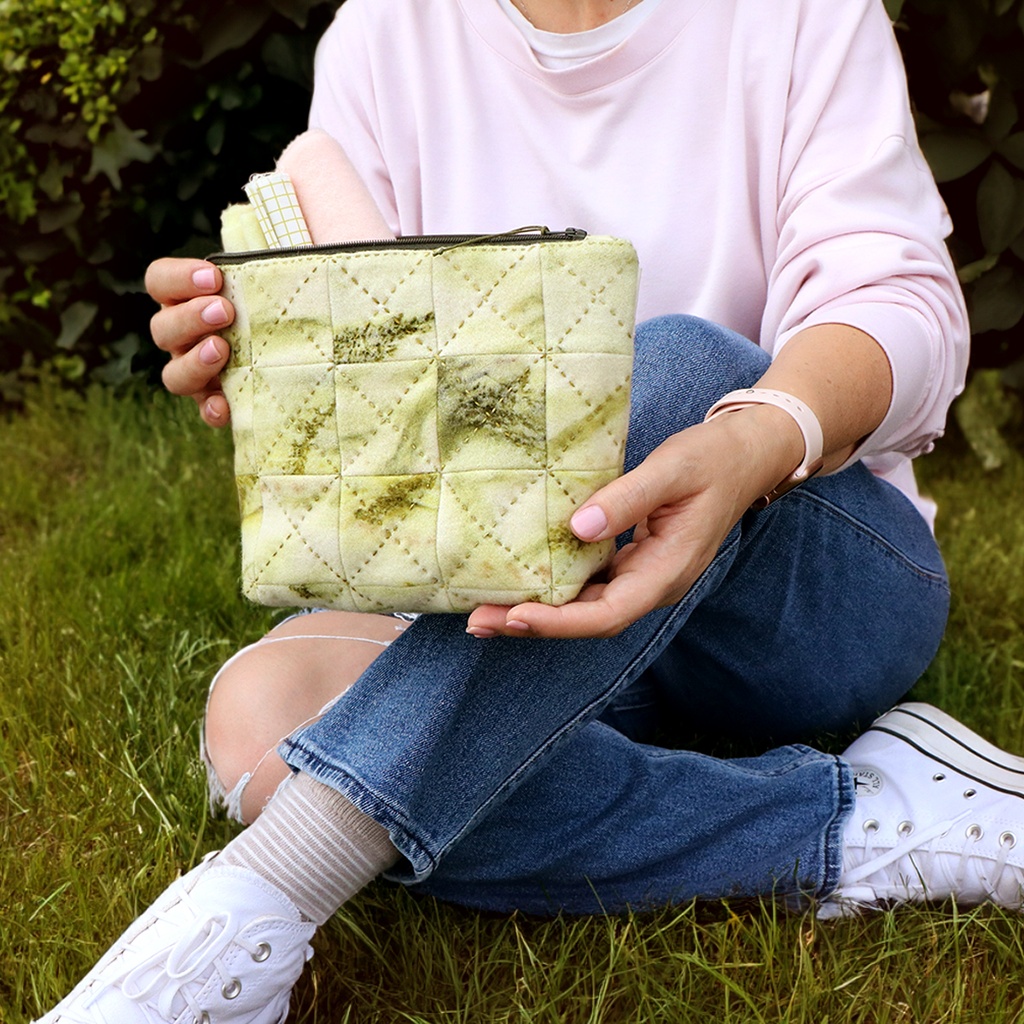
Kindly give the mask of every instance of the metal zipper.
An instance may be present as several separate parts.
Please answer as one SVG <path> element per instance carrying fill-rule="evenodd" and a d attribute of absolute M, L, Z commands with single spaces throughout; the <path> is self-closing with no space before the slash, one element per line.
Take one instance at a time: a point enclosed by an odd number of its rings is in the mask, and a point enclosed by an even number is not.
<path fill-rule="evenodd" d="M 265 249 L 241 252 L 223 252 L 211 254 L 206 260 L 215 264 L 232 264 L 285 256 L 317 253 L 324 254 L 395 249 L 435 249 L 442 252 L 465 245 L 490 243 L 522 243 L 574 241 L 588 237 L 585 229 L 567 228 L 563 231 L 552 231 L 546 227 L 537 225 L 494 234 L 478 235 L 447 235 L 403 236 L 393 239 L 321 244 Z"/>

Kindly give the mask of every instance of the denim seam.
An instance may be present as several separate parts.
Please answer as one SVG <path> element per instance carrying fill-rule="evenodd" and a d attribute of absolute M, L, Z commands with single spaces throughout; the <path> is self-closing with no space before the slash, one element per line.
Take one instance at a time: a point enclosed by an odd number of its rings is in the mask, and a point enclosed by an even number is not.
<path fill-rule="evenodd" d="M 810 502 L 819 505 L 822 511 L 831 514 L 833 518 L 843 522 L 916 575 L 948 592 L 949 588 L 948 580 L 943 573 L 936 572 L 921 565 L 879 533 L 826 498 L 810 490 L 801 490 L 788 495 L 786 500 Z"/>
<path fill-rule="evenodd" d="M 773 748 L 775 752 L 782 751 L 791 751 L 795 759 L 783 765 L 767 769 L 751 769 L 731 758 L 717 758 L 735 771 L 760 778 L 776 778 L 781 777 L 810 763 L 823 760 L 831 761 L 834 756 L 802 744 L 786 744 Z M 648 749 L 645 755 L 652 760 L 672 757 L 681 752 L 677 749 Z"/>
<path fill-rule="evenodd" d="M 389 821 L 385 827 L 392 826 L 433 864 L 435 859 L 419 842 L 410 828 L 412 824 L 404 813 L 371 786 L 349 766 L 327 762 L 319 751 L 299 744 L 295 737 L 287 737 L 280 745 L 278 749 L 282 757 L 293 769 L 305 771 L 318 781 L 331 786 L 352 802 L 357 809 L 376 819 L 381 812 Z"/>
<path fill-rule="evenodd" d="M 848 764 L 839 757 L 834 757 L 835 768 L 834 779 L 834 789 L 837 808 L 835 815 L 821 833 L 820 861 L 823 866 L 823 874 L 817 894 L 818 898 L 826 898 L 839 887 L 843 864 L 843 842 L 846 824 L 853 812 L 856 798 L 852 772 Z"/>

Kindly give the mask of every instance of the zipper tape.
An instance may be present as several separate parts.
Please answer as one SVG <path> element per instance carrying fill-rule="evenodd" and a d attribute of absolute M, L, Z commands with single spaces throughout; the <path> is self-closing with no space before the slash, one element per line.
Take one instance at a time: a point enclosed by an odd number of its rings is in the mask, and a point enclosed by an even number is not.
<path fill-rule="evenodd" d="M 208 255 L 207 260 L 215 264 L 231 264 L 289 256 L 317 253 L 327 255 L 334 253 L 412 249 L 426 249 L 441 252 L 468 245 L 495 243 L 531 244 L 541 242 L 569 242 L 587 238 L 587 232 L 583 229 L 567 227 L 564 231 L 552 231 L 542 226 L 530 226 L 502 233 L 479 235 L 456 234 L 452 235 L 402 236 L 391 239 L 344 243 L 314 244 L 239 252 L 221 252 Z"/>

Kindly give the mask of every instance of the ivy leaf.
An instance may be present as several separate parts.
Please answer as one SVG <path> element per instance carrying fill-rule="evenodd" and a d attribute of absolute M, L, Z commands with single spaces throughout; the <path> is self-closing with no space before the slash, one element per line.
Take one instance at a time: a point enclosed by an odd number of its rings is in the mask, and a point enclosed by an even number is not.
<path fill-rule="evenodd" d="M 222 117 L 218 117 L 211 124 L 207 130 L 206 135 L 206 143 L 209 150 L 212 155 L 217 156 L 221 153 L 223 146 L 226 133 L 226 119 Z"/>
<path fill-rule="evenodd" d="M 976 136 L 957 132 L 937 132 L 923 136 L 921 140 L 922 149 L 933 174 L 938 182 L 942 183 L 954 180 L 964 176 L 979 167 L 992 153 L 992 147 L 985 141 Z"/>
<path fill-rule="evenodd" d="M 977 209 L 980 235 L 987 253 L 1001 253 L 1011 245 L 1024 229 L 1024 182 L 1014 178 L 1000 161 L 993 161 L 979 187 L 977 195 Z"/>
<path fill-rule="evenodd" d="M 983 130 L 986 138 L 994 144 L 1007 137 L 1018 120 L 1018 109 L 1010 89 L 1003 83 L 999 83 L 991 92 L 991 98 L 989 111 L 984 123 Z"/>
<path fill-rule="evenodd" d="M 98 306 L 94 303 L 83 301 L 78 301 L 67 307 L 61 314 L 61 332 L 56 342 L 57 347 L 63 350 L 71 349 L 92 323 L 98 313 Z"/>
<path fill-rule="evenodd" d="M 119 385 L 125 383 L 131 377 L 133 357 L 137 355 L 141 348 L 139 334 L 131 333 L 110 345 L 114 353 L 107 362 L 93 371 L 92 377 L 101 383 L 109 385 Z"/>
<path fill-rule="evenodd" d="M 206 65 L 226 52 L 244 47 L 257 33 L 263 27 L 269 16 L 269 12 L 262 4 L 251 3 L 234 6 L 225 6 L 216 9 L 213 15 L 204 23 L 202 36 L 203 48 L 200 64 Z"/>
<path fill-rule="evenodd" d="M 85 210 L 85 205 L 72 199 L 71 199 L 40 210 L 38 221 L 40 234 L 48 234 L 62 229 L 74 224 L 81 217 Z"/>
<path fill-rule="evenodd" d="M 280 14 L 286 17 L 301 29 L 306 27 L 310 11 L 319 4 L 320 0 L 270 0 L 271 6 Z"/>
<path fill-rule="evenodd" d="M 134 131 L 128 128 L 120 118 L 114 117 L 111 123 L 112 127 L 93 148 L 91 167 L 84 179 L 87 183 L 93 181 L 100 173 L 105 174 L 115 189 L 121 190 L 120 171 L 134 162 L 149 163 L 158 151 L 140 140 L 146 134 L 144 130 Z"/>
<path fill-rule="evenodd" d="M 51 152 L 47 167 L 39 177 L 38 183 L 41 190 L 50 200 L 56 202 L 62 198 L 64 191 L 64 179 L 74 170 L 71 163 L 61 161 Z"/>
<path fill-rule="evenodd" d="M 267 69 L 274 75 L 308 90 L 312 90 L 314 45 L 308 39 L 276 33 L 266 40 L 262 50 L 262 58 Z"/>
<path fill-rule="evenodd" d="M 998 266 L 980 279 L 973 291 L 973 307 L 971 311 L 972 334 L 980 334 L 990 330 L 1011 330 L 1024 316 L 1024 283 L 1009 266 Z"/>
<path fill-rule="evenodd" d="M 972 284 L 994 268 L 999 262 L 999 254 L 991 253 L 982 259 L 975 261 L 960 268 L 956 274 L 961 284 Z"/>
<path fill-rule="evenodd" d="M 1024 170 L 1024 132 L 1017 132 L 1004 139 L 998 146 L 998 152 L 1017 168 Z"/>

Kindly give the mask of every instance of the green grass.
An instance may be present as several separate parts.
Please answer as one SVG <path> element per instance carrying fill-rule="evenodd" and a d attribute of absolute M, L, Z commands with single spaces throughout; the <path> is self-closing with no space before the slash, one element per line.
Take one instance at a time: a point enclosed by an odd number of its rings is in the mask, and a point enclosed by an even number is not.
<path fill-rule="evenodd" d="M 201 426 L 190 403 L 147 394 L 120 400 L 98 390 L 84 399 L 43 389 L 23 415 L 0 423 L 0 966 L 0 1022 L 22 1024 L 55 1003 L 113 938 L 176 874 L 231 837 L 231 826 L 209 817 L 195 750 L 206 685 L 217 663 L 270 625 L 272 615 L 238 598 L 235 501 L 230 476 L 230 439 Z M 654 1022 L 991 1022 L 1024 1020 L 1024 933 L 1017 917 L 995 910 L 909 909 L 826 925 L 764 905 L 692 905 L 634 918 L 541 921 L 470 913 L 380 884 L 347 906 L 316 939 L 317 956 L 297 989 L 292 1020 L 304 1022 L 399 1022 L 427 1024 Z M 999 743 L 1024 752 L 1024 470 L 1020 463 L 988 476 L 952 441 L 925 462 L 922 476 L 943 507 L 939 528 L 956 593 L 950 627 L 940 655 L 914 695 L 937 702 Z"/>

